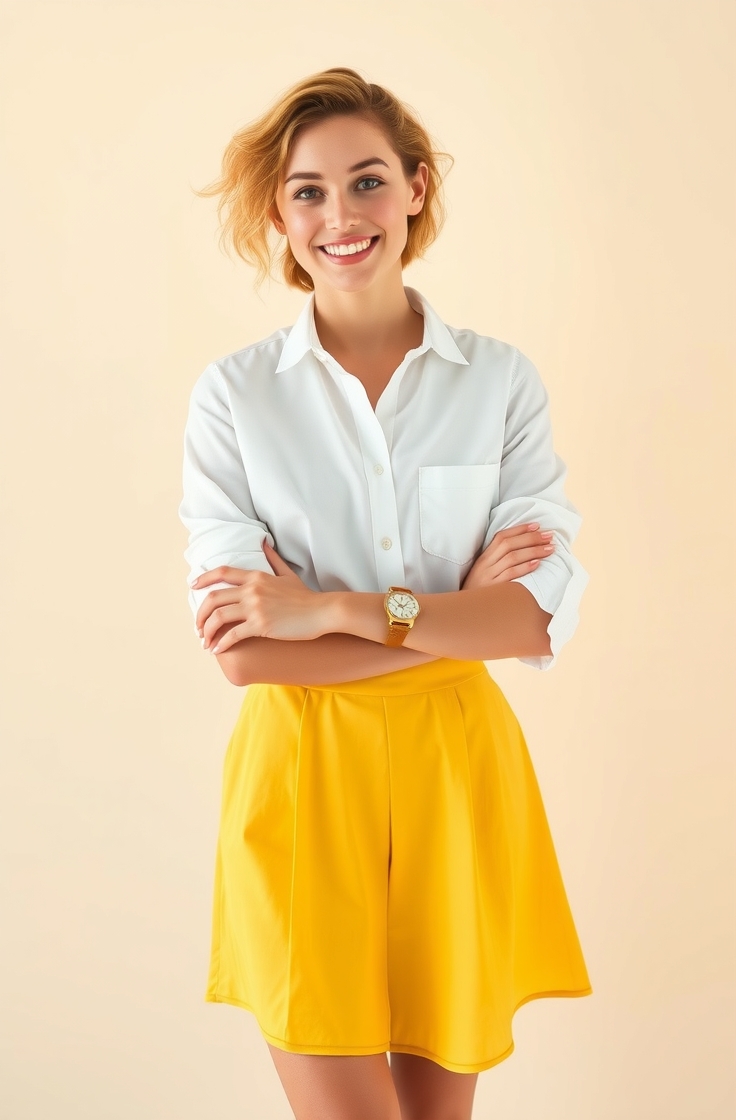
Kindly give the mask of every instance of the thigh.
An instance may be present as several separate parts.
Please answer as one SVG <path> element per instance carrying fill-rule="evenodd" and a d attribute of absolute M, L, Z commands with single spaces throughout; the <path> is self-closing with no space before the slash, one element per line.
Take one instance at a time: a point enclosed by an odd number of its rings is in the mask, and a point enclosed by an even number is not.
<path fill-rule="evenodd" d="M 268 1043 L 272 1058 L 296 1120 L 368 1120 L 403 1120 L 385 1053 L 365 1055 L 316 1055 L 287 1052 Z"/>
<path fill-rule="evenodd" d="M 390 1058 L 390 1072 L 396 1089 L 401 1111 L 401 1120 L 471 1120 L 478 1073 L 460 1073 L 448 1070 L 429 1059 L 408 1053 L 392 1052 Z"/>

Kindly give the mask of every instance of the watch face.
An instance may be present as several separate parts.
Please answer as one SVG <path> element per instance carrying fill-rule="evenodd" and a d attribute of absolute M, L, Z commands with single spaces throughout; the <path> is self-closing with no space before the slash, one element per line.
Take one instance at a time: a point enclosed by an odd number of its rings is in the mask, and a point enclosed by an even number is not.
<path fill-rule="evenodd" d="M 413 595 L 402 592 L 393 592 L 388 598 L 387 605 L 392 615 L 400 619 L 411 619 L 416 617 L 419 612 L 419 605 L 416 599 Z"/>

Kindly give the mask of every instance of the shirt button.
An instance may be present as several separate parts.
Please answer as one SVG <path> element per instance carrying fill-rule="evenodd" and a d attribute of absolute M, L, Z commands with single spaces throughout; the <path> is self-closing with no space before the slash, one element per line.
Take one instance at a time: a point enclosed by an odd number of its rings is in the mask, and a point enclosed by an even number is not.
<path fill-rule="evenodd" d="M 384 550 L 389 550 L 392 546 L 392 541 L 389 537 L 384 537 L 381 542 L 381 544 Z"/>
<path fill-rule="evenodd" d="M 384 473 L 384 469 L 380 463 L 374 465 L 374 471 L 377 475 L 381 475 Z"/>

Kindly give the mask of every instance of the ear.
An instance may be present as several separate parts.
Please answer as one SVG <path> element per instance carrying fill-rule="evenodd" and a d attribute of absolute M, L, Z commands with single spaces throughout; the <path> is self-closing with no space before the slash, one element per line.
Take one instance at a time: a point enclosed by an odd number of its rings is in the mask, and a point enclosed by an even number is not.
<path fill-rule="evenodd" d="M 407 182 L 410 190 L 409 208 L 406 214 L 411 215 L 418 214 L 422 209 L 426 195 L 429 173 L 428 165 L 424 162 L 419 162 L 415 175 Z"/>
<path fill-rule="evenodd" d="M 280 216 L 276 203 L 274 201 L 268 210 L 268 217 L 276 229 L 279 234 L 285 235 L 286 231 L 285 226 Z"/>

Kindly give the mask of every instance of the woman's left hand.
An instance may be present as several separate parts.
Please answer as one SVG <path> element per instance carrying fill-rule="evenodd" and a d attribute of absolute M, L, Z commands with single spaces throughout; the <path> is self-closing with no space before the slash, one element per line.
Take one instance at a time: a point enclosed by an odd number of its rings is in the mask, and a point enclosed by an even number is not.
<path fill-rule="evenodd" d="M 227 566 L 220 566 L 201 575 L 191 586 L 199 590 L 211 583 L 225 581 L 236 586 L 211 591 L 201 605 L 196 618 L 196 625 L 206 650 L 223 627 L 229 627 L 210 652 L 221 653 L 239 641 L 249 637 L 266 637 L 287 640 L 313 639 L 326 632 L 325 596 L 308 588 L 271 546 L 264 540 L 263 549 L 275 575 L 256 570 L 248 570 Z"/>

